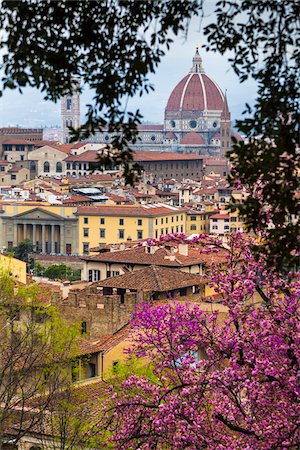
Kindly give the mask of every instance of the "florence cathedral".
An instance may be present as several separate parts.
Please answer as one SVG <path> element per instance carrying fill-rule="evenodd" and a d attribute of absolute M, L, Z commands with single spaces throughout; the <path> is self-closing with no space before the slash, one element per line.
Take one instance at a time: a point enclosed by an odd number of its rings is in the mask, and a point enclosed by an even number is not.
<path fill-rule="evenodd" d="M 192 66 L 190 70 L 173 89 L 169 97 L 165 110 L 163 125 L 139 125 L 139 139 L 132 149 L 139 150 L 173 151 L 183 153 L 191 153 L 210 156 L 223 156 L 230 147 L 231 137 L 231 125 L 230 114 L 226 97 L 216 82 L 205 73 L 201 57 L 197 48 L 192 62 Z M 72 110 L 72 105 L 69 111 L 62 109 L 62 120 L 64 132 L 64 141 L 67 142 L 67 128 Z M 110 144 L 112 136 L 104 131 L 96 134 L 93 141 L 100 143 Z M 78 96 L 74 100 L 74 105 L 78 105 Z"/>

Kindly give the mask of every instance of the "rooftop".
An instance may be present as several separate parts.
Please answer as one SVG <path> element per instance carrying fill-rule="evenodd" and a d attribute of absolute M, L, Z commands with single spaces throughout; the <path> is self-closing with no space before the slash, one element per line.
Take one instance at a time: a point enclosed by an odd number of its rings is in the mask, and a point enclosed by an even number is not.
<path fill-rule="evenodd" d="M 78 207 L 76 215 L 85 215 L 108 216 L 113 216 L 136 217 L 154 217 L 162 215 L 177 214 L 183 213 L 185 209 L 162 204 L 161 203 L 157 203 L 153 205 L 134 205 L 126 206 L 128 205 L 98 206 L 84 206 Z"/>
<path fill-rule="evenodd" d="M 225 261 L 224 254 L 226 252 L 212 253 L 200 253 L 199 249 L 188 246 L 188 250 L 187 255 L 180 253 L 180 251 L 175 252 L 163 247 L 152 247 L 150 254 L 144 246 L 138 246 L 133 248 L 127 248 L 123 250 L 118 250 L 110 252 L 101 253 L 91 256 L 83 256 L 82 259 L 86 261 L 91 261 L 117 263 L 137 265 L 152 265 L 168 267 L 187 267 L 193 265 L 205 264 L 209 265 L 213 262 L 216 263 Z"/>
<path fill-rule="evenodd" d="M 161 292 L 165 292 L 186 287 L 201 285 L 201 280 L 199 275 L 189 274 L 176 269 L 172 269 L 164 267 L 158 267 L 153 265 L 118 276 L 108 278 L 103 281 L 97 282 L 97 285 L 101 287 L 105 287 L 129 289 L 141 291 Z"/>

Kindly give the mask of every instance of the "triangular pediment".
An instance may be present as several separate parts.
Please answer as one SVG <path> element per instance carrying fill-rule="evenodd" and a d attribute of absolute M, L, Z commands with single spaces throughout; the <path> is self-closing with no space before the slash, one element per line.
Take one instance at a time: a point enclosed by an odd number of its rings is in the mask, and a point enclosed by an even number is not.
<path fill-rule="evenodd" d="M 32 209 L 25 212 L 20 213 L 13 216 L 13 218 L 21 219 L 25 219 L 29 220 L 33 219 L 48 220 L 56 220 L 63 221 L 64 217 L 54 213 L 45 210 L 37 207 L 37 208 Z"/>

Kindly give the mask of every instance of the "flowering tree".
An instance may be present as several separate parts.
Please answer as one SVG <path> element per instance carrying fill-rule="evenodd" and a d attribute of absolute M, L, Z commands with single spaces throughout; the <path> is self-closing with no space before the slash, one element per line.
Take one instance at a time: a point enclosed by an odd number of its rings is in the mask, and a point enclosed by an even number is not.
<path fill-rule="evenodd" d="M 300 353 L 299 300 L 300 288 L 295 273 L 284 278 L 266 268 L 264 261 L 257 262 L 253 256 L 249 244 L 239 233 L 229 241 L 226 267 L 212 268 L 209 279 L 222 300 L 218 312 L 204 312 L 198 304 L 184 304 L 177 300 L 163 304 L 144 304 L 137 312 L 133 321 L 134 330 L 134 345 L 129 351 L 129 357 L 145 357 L 151 362 L 153 373 L 152 377 L 133 374 L 117 388 L 112 387 L 112 393 L 102 425 L 110 431 L 112 440 L 116 448 L 129 449 L 244 449 L 296 449 L 300 441 L 299 421 L 300 411 L 298 401 L 299 391 L 299 359 Z M 209 249 L 214 250 L 221 244 L 210 242 Z"/>

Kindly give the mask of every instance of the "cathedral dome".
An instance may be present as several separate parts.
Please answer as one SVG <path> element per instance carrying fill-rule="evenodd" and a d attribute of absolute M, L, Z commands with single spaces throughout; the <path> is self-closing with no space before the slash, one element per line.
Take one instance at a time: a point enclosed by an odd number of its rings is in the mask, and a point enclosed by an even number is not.
<path fill-rule="evenodd" d="M 201 145 L 205 144 L 205 141 L 202 135 L 198 133 L 194 132 L 189 132 L 182 138 L 180 143 L 184 145 Z"/>
<path fill-rule="evenodd" d="M 166 113 L 176 111 L 222 111 L 224 106 L 224 96 L 217 83 L 205 74 L 202 64 L 202 60 L 197 49 L 193 61 L 193 65 L 189 74 L 184 77 L 176 86 L 173 90 L 169 98 L 165 109 Z"/>

